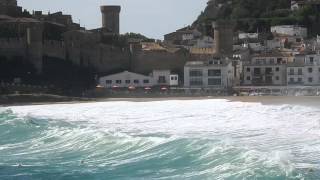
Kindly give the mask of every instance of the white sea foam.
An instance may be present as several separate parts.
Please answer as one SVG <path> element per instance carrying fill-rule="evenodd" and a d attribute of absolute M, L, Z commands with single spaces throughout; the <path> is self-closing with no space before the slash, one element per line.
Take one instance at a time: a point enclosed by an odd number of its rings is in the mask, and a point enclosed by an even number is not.
<path fill-rule="evenodd" d="M 165 177 L 182 179 L 218 174 L 220 179 L 229 178 L 252 177 L 259 172 L 258 166 L 262 169 L 270 169 L 270 177 L 275 169 L 284 173 L 286 177 L 299 177 L 294 173 L 297 168 L 320 169 L 317 164 L 320 160 L 320 127 L 319 122 L 320 112 L 318 108 L 290 105 L 263 105 L 259 103 L 230 102 L 226 100 L 190 100 L 184 101 L 174 100 L 172 101 L 140 102 L 107 102 L 76 104 L 64 104 L 8 107 L 20 119 L 33 119 L 33 124 L 38 124 L 37 128 L 47 128 L 45 134 L 27 141 L 0 148 L 8 150 L 17 149 L 21 147 L 28 147 L 28 151 L 17 151 L 15 156 L 32 155 L 40 158 L 57 153 L 65 153 L 72 151 L 86 152 L 87 156 L 86 164 L 89 166 L 108 167 L 112 170 L 127 164 L 134 164 L 138 162 L 164 158 L 161 162 L 166 163 L 179 161 L 183 153 L 190 155 L 194 154 L 192 163 L 199 164 L 199 171 L 177 175 L 172 166 L 157 170 L 173 174 Z M 66 123 L 66 126 L 54 125 L 61 122 Z M 43 120 L 51 125 L 47 127 Z M 65 161 L 66 165 L 73 162 Z"/>

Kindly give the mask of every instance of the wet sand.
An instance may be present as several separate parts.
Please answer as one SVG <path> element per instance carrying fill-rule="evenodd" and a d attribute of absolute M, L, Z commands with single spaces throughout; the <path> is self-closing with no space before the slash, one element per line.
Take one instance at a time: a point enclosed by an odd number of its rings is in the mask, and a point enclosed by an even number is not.
<path fill-rule="evenodd" d="M 86 99 L 85 101 L 77 100 L 63 101 L 65 100 L 52 102 L 48 101 L 38 102 L 34 102 L 30 101 L 30 102 L 4 104 L 0 105 L 0 106 L 10 106 L 33 105 L 56 104 L 69 104 L 82 103 L 105 102 L 119 101 L 140 102 L 163 101 L 178 100 L 197 100 L 220 99 L 225 99 L 231 101 L 237 102 L 260 103 L 266 105 L 282 105 L 286 104 L 293 105 L 300 105 L 305 106 L 320 107 L 320 97 L 316 96 L 221 96 L 217 97 L 213 96 L 208 96 L 204 97 L 167 97 L 145 98 L 108 98 Z"/>

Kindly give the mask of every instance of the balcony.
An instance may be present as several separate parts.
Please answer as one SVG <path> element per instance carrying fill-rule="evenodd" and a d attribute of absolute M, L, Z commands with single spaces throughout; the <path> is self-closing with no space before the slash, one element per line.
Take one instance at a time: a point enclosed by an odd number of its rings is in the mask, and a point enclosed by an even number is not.
<path fill-rule="evenodd" d="M 303 76 L 305 74 L 301 73 L 293 73 L 289 72 L 288 75 L 293 76 Z"/>

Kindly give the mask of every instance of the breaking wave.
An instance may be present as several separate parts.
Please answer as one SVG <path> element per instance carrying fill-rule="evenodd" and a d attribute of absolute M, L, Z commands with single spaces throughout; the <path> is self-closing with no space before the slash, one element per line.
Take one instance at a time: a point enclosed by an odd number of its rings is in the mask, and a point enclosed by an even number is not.
<path fill-rule="evenodd" d="M 0 179 L 174 179 L 301 179 L 320 179 L 320 109 L 309 107 L 290 105 L 263 105 L 259 103 L 230 102 L 226 100 L 174 100 L 172 101 L 140 102 L 109 102 L 78 104 L 65 104 L 7 107 L 0 108 Z"/>

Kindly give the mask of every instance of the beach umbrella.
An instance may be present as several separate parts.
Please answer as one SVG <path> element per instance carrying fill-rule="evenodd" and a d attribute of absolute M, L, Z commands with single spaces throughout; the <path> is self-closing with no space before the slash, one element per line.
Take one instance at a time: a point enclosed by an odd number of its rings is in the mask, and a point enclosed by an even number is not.
<path fill-rule="evenodd" d="M 115 85 L 111 87 L 113 88 L 111 89 L 116 89 L 120 87 L 116 85 Z"/>
<path fill-rule="evenodd" d="M 133 86 L 129 86 L 128 89 L 131 90 L 135 90 L 137 88 Z"/>
<path fill-rule="evenodd" d="M 151 90 L 153 88 L 149 87 L 146 87 L 143 89 L 147 90 Z"/>
<path fill-rule="evenodd" d="M 96 88 L 105 88 L 101 85 L 97 85 Z"/>
<path fill-rule="evenodd" d="M 166 87 L 161 87 L 161 90 L 164 91 L 168 90 L 168 88 Z"/>

